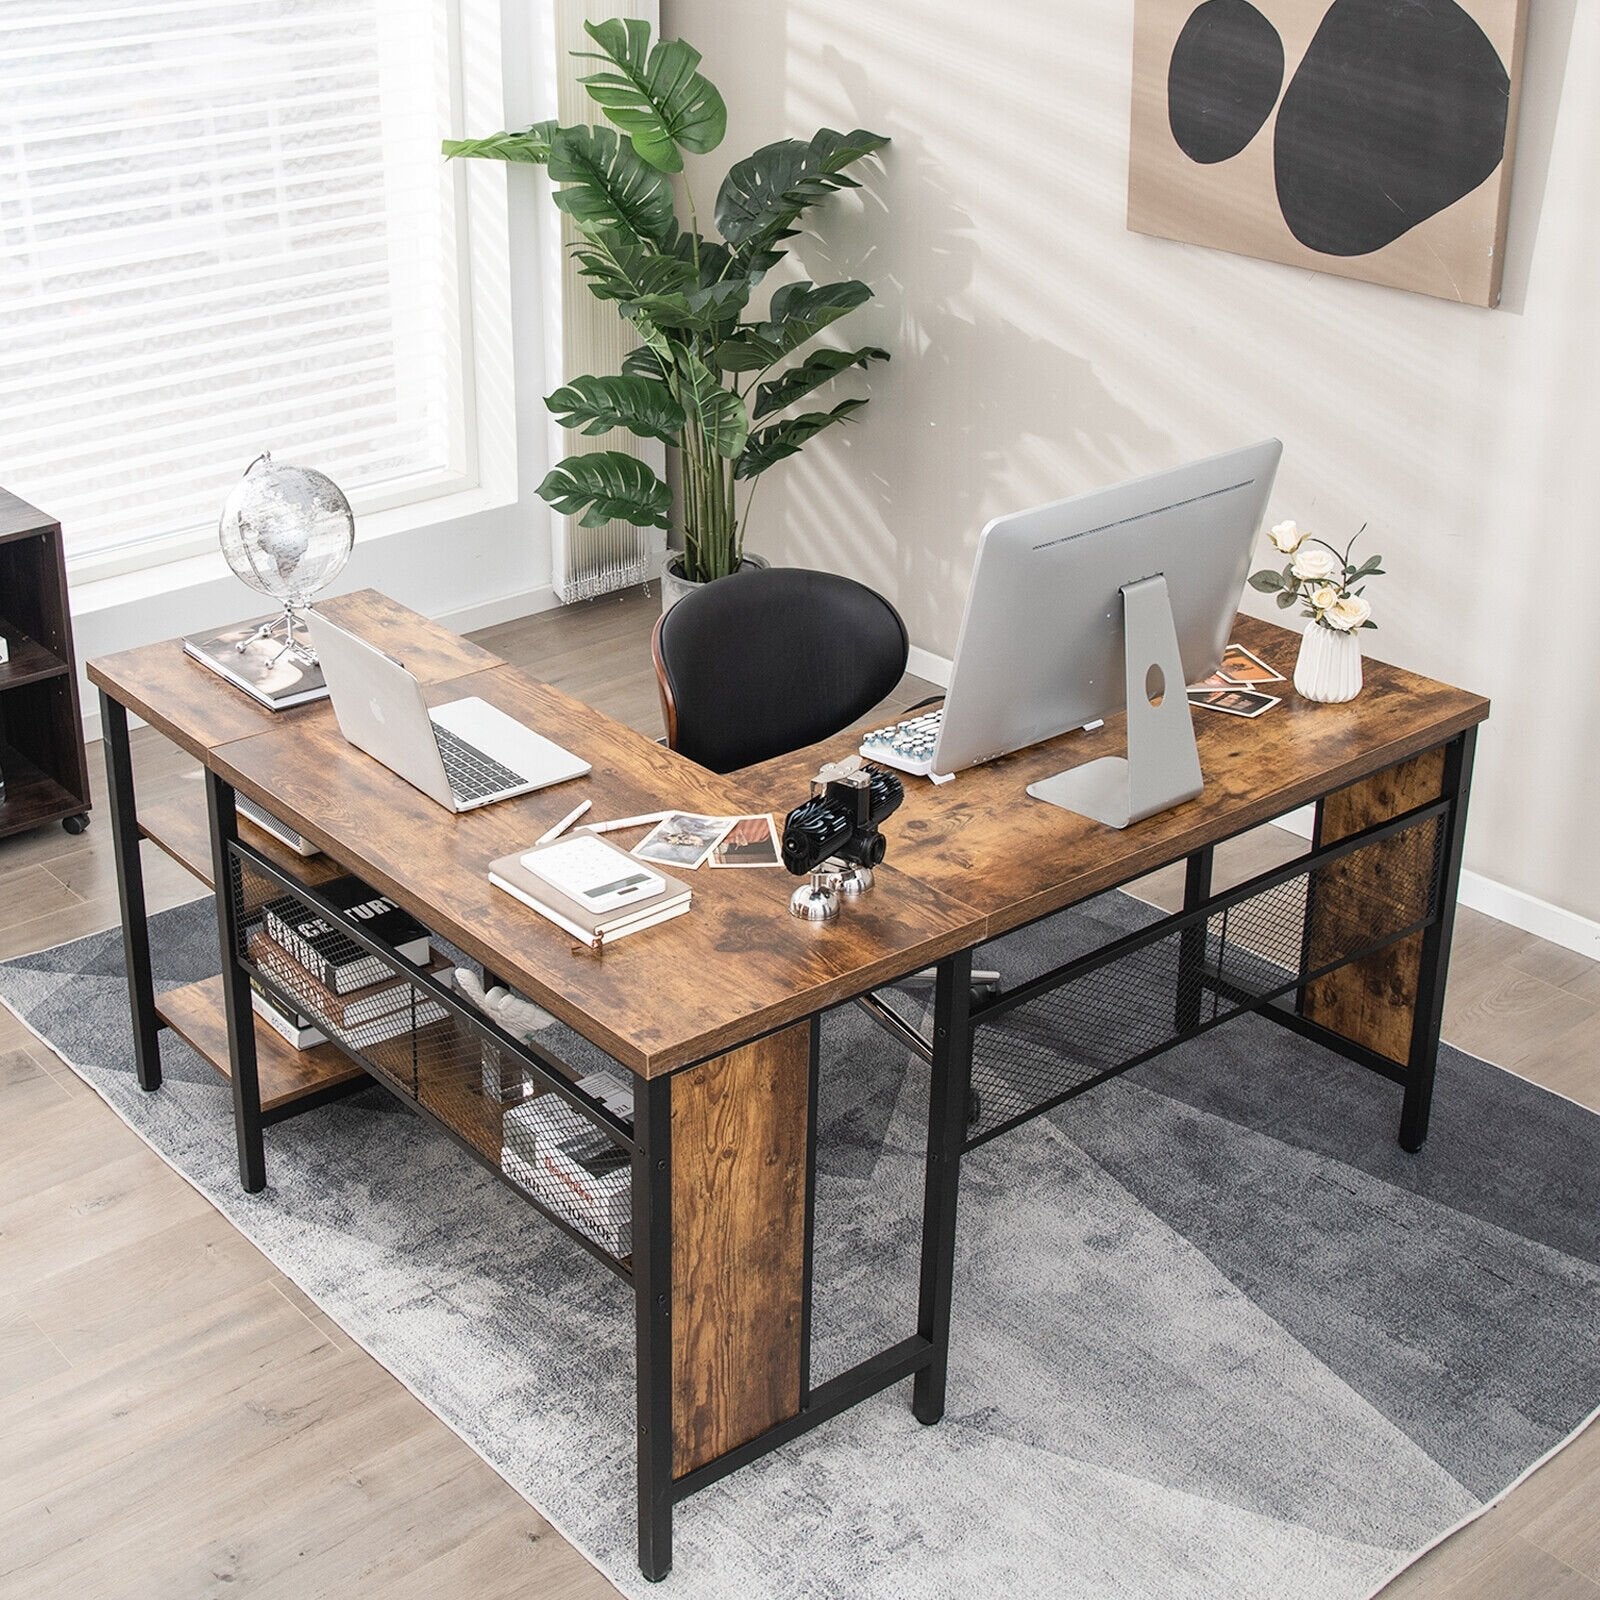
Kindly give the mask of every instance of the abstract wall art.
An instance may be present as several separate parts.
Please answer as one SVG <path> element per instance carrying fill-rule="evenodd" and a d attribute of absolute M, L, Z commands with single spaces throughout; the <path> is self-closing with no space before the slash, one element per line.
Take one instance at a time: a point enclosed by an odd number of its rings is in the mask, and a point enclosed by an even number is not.
<path fill-rule="evenodd" d="M 1127 227 L 1141 232 L 1485 306 L 1499 303 L 1520 70 L 1529 0 L 1136 0 Z"/>

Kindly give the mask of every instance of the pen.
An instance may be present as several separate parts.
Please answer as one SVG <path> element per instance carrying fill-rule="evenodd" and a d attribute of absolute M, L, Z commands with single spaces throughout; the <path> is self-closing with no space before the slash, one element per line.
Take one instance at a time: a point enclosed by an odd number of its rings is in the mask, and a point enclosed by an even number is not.
<path fill-rule="evenodd" d="M 585 800 L 572 810 L 569 814 L 539 837 L 535 844 L 542 845 L 551 842 L 562 834 L 591 808 L 592 801 Z"/>
<path fill-rule="evenodd" d="M 630 827 L 656 823 L 664 820 L 674 813 L 667 811 L 630 817 L 593 824 L 591 831 L 601 833 L 625 829 Z"/>

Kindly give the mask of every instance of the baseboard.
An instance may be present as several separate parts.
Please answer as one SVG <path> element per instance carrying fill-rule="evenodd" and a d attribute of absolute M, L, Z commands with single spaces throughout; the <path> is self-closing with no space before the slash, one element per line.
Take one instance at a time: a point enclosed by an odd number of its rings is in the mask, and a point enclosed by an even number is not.
<path fill-rule="evenodd" d="M 916 646 L 910 646 L 907 667 L 909 672 L 942 688 L 948 687 L 952 671 L 952 661 Z"/>
<path fill-rule="evenodd" d="M 533 588 L 498 597 L 437 615 L 434 620 L 458 633 L 468 633 L 558 608 L 561 603 L 550 583 Z"/>

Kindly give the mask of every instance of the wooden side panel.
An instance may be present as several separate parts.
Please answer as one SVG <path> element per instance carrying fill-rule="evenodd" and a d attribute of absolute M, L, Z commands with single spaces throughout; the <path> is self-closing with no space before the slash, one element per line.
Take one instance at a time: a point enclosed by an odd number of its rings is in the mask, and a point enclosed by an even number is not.
<path fill-rule="evenodd" d="M 807 1021 L 686 1070 L 672 1078 L 672 1280 L 674 1476 L 681 1476 L 798 1412 L 800 1400 L 810 1029 Z"/>
<path fill-rule="evenodd" d="M 1408 1060 L 1423 937 L 1419 933 L 1305 986 L 1301 1010 L 1306 1017 L 1403 1065 Z M 1407 872 L 1415 873 L 1415 861 L 1402 843 L 1358 852 L 1318 872 L 1307 938 L 1309 964 L 1335 958 L 1350 929 L 1361 927 L 1362 911 L 1376 893 L 1406 892 L 1406 886 L 1394 884 L 1398 861 L 1404 852 Z M 1322 842 L 1331 843 L 1441 797 L 1445 752 L 1441 745 L 1327 796 L 1323 809 Z M 1419 901 L 1427 890 L 1420 882 L 1414 888 Z"/>

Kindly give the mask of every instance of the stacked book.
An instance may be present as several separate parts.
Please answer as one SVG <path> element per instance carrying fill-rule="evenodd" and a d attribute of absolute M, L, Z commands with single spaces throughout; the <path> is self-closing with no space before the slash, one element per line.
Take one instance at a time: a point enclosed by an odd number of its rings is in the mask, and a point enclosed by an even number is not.
<path fill-rule="evenodd" d="M 327 1037 L 313 1021 L 285 1003 L 253 974 L 250 978 L 252 1004 L 255 1014 L 296 1050 L 307 1050 L 327 1042 Z"/>
<path fill-rule="evenodd" d="M 217 632 L 186 637 L 182 645 L 185 653 L 274 711 L 329 696 L 321 668 L 313 654 L 299 642 L 289 647 L 281 636 L 261 633 L 265 623 L 282 618 L 254 619 Z"/>
<path fill-rule="evenodd" d="M 540 1202 L 619 1259 L 631 1253 L 631 1163 L 628 1153 L 556 1093 L 543 1093 L 506 1112 L 503 1121 L 502 1170 Z"/>
<path fill-rule="evenodd" d="M 329 1037 L 358 1052 L 446 1018 L 446 1008 L 424 994 L 386 961 L 364 949 L 293 896 L 284 896 L 263 906 L 261 923 L 248 935 L 248 954 L 265 979 L 292 999 L 304 1014 L 297 1017 L 279 1002 L 272 1004 L 277 1016 L 265 1016 L 262 1007 L 269 1000 L 263 984 L 256 991 L 257 1012 L 300 1049 Z M 351 876 L 325 884 L 319 892 L 411 964 L 425 966 L 432 956 L 426 932 L 388 899 Z M 279 1021 L 296 1021 L 318 1037 L 300 1042 Z"/>

